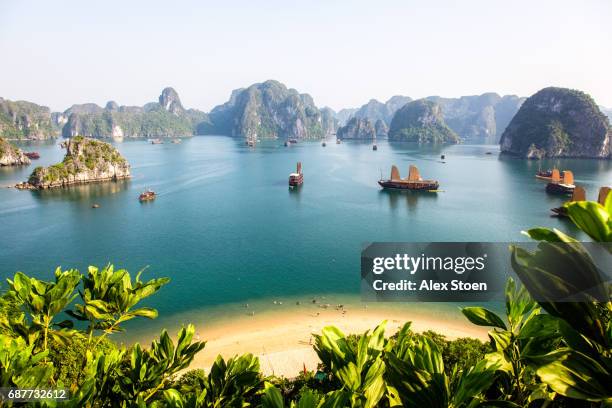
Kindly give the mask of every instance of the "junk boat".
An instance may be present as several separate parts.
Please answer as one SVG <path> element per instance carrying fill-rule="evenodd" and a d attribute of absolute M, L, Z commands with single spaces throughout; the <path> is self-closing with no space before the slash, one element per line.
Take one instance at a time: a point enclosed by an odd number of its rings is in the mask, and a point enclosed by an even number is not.
<path fill-rule="evenodd" d="M 139 195 L 139 201 L 141 202 L 154 200 L 156 198 L 156 194 L 155 192 L 151 190 L 147 190 Z"/>
<path fill-rule="evenodd" d="M 571 198 L 568 202 L 586 201 L 586 193 L 584 188 L 577 186 L 574 190 Z M 568 217 L 567 209 L 564 204 L 560 207 L 550 209 L 554 214 L 559 217 Z"/>
<path fill-rule="evenodd" d="M 401 178 L 398 169 L 394 164 L 391 169 L 391 177 L 387 180 L 380 179 L 377 184 L 386 189 L 412 190 L 417 191 L 429 191 L 436 190 L 440 187 L 438 181 L 434 180 L 424 180 L 422 179 L 416 166 L 410 164 L 408 177 L 404 179 Z"/>
<path fill-rule="evenodd" d="M 24 155 L 30 159 L 39 159 L 40 157 L 39 153 L 37 152 L 25 152 Z"/>
<path fill-rule="evenodd" d="M 291 173 L 289 176 L 289 180 L 288 180 L 290 188 L 291 187 L 296 187 L 302 184 L 303 182 L 303 177 L 301 161 L 297 163 L 297 168 L 296 173 Z"/>
<path fill-rule="evenodd" d="M 552 181 L 554 179 L 552 178 L 560 179 L 560 174 L 558 169 L 555 168 L 551 170 L 546 170 L 544 171 L 540 170 L 536 173 L 535 177 L 539 179 Z"/>
<path fill-rule="evenodd" d="M 571 195 L 575 189 L 573 173 L 570 171 L 563 171 L 563 177 L 561 180 L 559 176 L 558 170 L 555 172 L 556 169 L 553 169 L 551 182 L 548 183 L 546 187 L 546 192 L 553 194 L 558 194 Z"/>

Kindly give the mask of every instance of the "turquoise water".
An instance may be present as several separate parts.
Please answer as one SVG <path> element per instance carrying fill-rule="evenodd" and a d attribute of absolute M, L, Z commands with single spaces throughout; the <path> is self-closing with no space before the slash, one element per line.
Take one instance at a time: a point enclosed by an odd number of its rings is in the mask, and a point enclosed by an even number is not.
<path fill-rule="evenodd" d="M 208 137 L 187 138 L 180 144 L 151 145 L 143 141 L 129 141 L 115 144 L 132 165 L 133 179 L 124 182 L 87 185 L 49 191 L 22 191 L 0 188 L 0 279 L 12 276 L 17 269 L 49 280 L 55 267 L 85 269 L 88 264 L 103 265 L 110 262 L 135 272 L 147 266 L 144 278 L 170 276 L 173 281 L 146 303 L 160 310 L 160 322 L 182 314 L 250 300 L 306 296 L 328 293 L 347 295 L 358 294 L 360 250 L 364 243 L 374 241 L 523 241 L 520 230 L 538 225 L 558 228 L 579 234 L 567 221 L 549 217 L 549 209 L 562 203 L 564 198 L 546 195 L 543 184 L 532 177 L 539 167 L 537 162 L 498 157 L 498 147 L 462 145 L 434 148 L 381 142 L 375 153 L 368 144 L 302 143 L 286 148 L 281 141 L 263 142 L 253 149 L 230 137 Z M 376 182 L 382 173 L 387 178 L 391 164 L 397 164 L 404 177 L 410 164 L 418 165 L 423 177 L 438 179 L 442 193 L 382 192 Z M 595 199 L 598 187 L 612 181 L 612 162 L 593 160 L 559 160 L 542 163 L 543 167 L 557 166 L 574 170 L 577 184 L 584 185 L 590 198 Z M 29 167 L 0 169 L 0 187 L 25 180 L 35 165 L 47 165 L 61 160 L 63 152 L 55 143 L 37 143 L 23 148 L 40 152 L 42 158 Z M 305 177 L 304 185 L 294 192 L 287 188 L 287 177 L 302 160 Z M 137 195 L 148 187 L 160 194 L 154 202 L 140 203 Z M 446 164 L 439 161 L 441 154 L 446 154 Z M 91 209 L 93 203 L 101 204 L 99 209 Z"/>

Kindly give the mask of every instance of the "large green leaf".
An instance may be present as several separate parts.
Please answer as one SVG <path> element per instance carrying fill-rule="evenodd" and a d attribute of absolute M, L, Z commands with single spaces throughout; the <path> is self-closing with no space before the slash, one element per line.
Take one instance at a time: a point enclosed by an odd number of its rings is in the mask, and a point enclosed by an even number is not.
<path fill-rule="evenodd" d="M 495 313 L 485 308 L 481 307 L 466 307 L 461 309 L 461 312 L 473 323 L 477 325 L 482 326 L 497 327 L 506 330 L 506 326 L 502 319 Z"/>

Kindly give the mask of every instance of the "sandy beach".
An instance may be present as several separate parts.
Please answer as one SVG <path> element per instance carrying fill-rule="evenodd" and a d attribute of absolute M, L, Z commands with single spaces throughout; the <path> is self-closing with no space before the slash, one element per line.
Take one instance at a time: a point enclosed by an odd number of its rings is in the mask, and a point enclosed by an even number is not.
<path fill-rule="evenodd" d="M 226 358 L 245 353 L 253 353 L 259 357 L 262 370 L 267 376 L 273 374 L 290 378 L 295 376 L 305 367 L 309 370 L 316 370 L 318 358 L 312 347 L 311 333 L 320 333 L 325 326 L 334 325 L 346 333 L 362 333 L 375 327 L 383 320 L 387 320 L 386 335 L 392 335 L 407 321 L 412 321 L 412 329 L 418 332 L 432 330 L 444 334 L 450 339 L 461 337 L 473 337 L 487 340 L 487 329 L 470 324 L 457 310 L 455 314 L 443 315 L 432 313 L 416 312 L 409 309 L 375 304 L 373 305 L 351 305 L 337 310 L 334 304 L 326 308 L 320 305 L 294 306 L 252 315 L 245 308 L 245 313 L 224 323 L 216 323 L 209 325 L 196 325 L 197 338 L 207 341 L 205 349 L 198 354 L 190 367 L 208 369 L 219 354 Z"/>

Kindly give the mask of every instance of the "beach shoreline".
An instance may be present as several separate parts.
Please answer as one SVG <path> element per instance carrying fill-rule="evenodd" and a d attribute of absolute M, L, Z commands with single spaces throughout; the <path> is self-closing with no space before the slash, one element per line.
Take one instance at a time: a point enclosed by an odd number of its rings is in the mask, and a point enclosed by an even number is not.
<path fill-rule="evenodd" d="M 313 348 L 314 342 L 312 334 L 320 334 L 324 327 L 334 325 L 347 334 L 358 334 L 374 329 L 377 325 L 386 320 L 386 335 L 391 336 L 408 321 L 412 322 L 411 328 L 417 332 L 432 330 L 453 339 L 461 337 L 471 337 L 487 341 L 487 328 L 473 325 L 462 316 L 458 309 L 451 308 L 428 311 L 423 309 L 422 304 L 353 303 L 340 305 L 334 304 L 307 304 L 295 302 L 290 304 L 285 303 L 284 307 L 272 308 L 257 313 L 250 311 L 253 307 L 244 305 L 244 311 L 225 320 L 203 321 L 191 313 L 191 320 L 197 329 L 194 340 L 206 341 L 206 346 L 196 357 L 188 369 L 203 369 L 207 372 L 218 355 L 222 355 L 226 360 L 234 356 L 249 353 L 259 357 L 262 372 L 266 375 L 274 375 L 293 378 L 305 369 L 316 370 L 319 360 Z M 145 344 L 158 335 L 151 333 L 140 338 Z"/>

